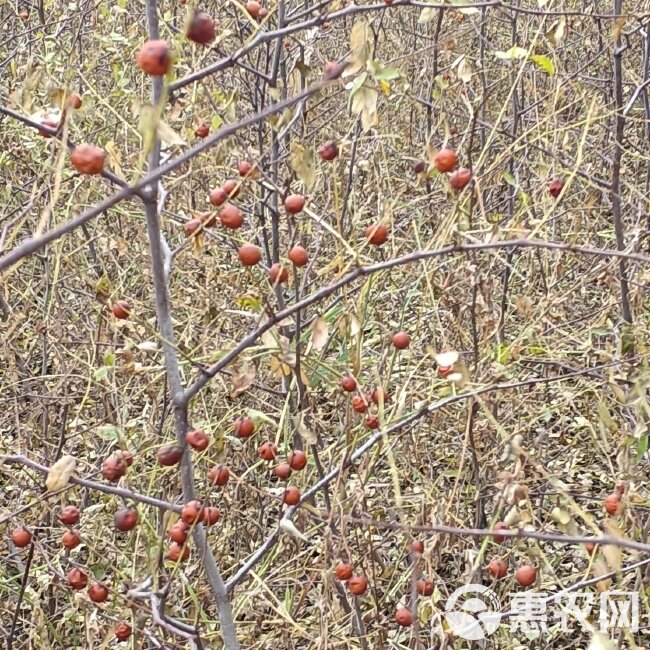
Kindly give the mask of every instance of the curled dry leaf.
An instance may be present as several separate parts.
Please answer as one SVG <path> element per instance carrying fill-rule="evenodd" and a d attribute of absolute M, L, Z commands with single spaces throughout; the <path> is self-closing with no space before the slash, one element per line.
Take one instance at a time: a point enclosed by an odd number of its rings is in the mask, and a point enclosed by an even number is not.
<path fill-rule="evenodd" d="M 232 389 L 230 395 L 233 398 L 242 394 L 248 390 L 253 383 L 256 375 L 256 369 L 254 364 L 248 360 L 244 360 L 232 371 Z"/>
<path fill-rule="evenodd" d="M 76 459 L 70 455 L 64 455 L 50 467 L 46 480 L 46 486 L 49 491 L 56 491 L 66 486 L 73 474 L 76 466 Z"/>
<path fill-rule="evenodd" d="M 306 444 L 311 445 L 318 443 L 318 437 L 312 425 L 309 408 L 301 411 L 293 417 L 293 422 L 295 429 Z"/>
<path fill-rule="evenodd" d="M 313 350 L 318 351 L 322 350 L 326 345 L 329 339 L 328 324 L 322 317 L 318 317 L 314 322 L 312 326 L 311 347 Z"/>
<path fill-rule="evenodd" d="M 305 190 L 309 192 L 313 186 L 316 180 L 316 174 L 314 162 L 314 155 L 312 150 L 306 149 L 297 142 L 292 142 L 289 163 L 291 167 L 296 173 L 305 186 Z"/>
<path fill-rule="evenodd" d="M 305 542 L 309 541 L 307 537 L 298 530 L 298 529 L 290 519 L 282 518 L 280 521 L 280 528 L 286 533 L 293 537 Z"/>

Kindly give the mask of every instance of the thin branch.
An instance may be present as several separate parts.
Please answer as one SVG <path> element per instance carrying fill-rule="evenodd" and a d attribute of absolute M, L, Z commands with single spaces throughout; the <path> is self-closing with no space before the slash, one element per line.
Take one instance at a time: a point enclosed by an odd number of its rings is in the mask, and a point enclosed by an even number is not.
<path fill-rule="evenodd" d="M 86 488 L 97 491 L 118 496 L 122 498 L 150 505 L 165 510 L 176 512 L 180 513 L 182 506 L 174 504 L 164 501 L 126 489 L 73 476 L 70 479 L 70 483 Z M 0 464 L 4 463 L 9 464 L 22 465 L 38 471 L 45 474 L 49 473 L 50 468 L 21 455 L 5 455 L 0 457 Z"/>
<path fill-rule="evenodd" d="M 206 151 L 239 130 L 256 124 L 296 104 L 317 93 L 331 82 L 323 80 L 316 83 L 298 94 L 270 106 L 259 112 L 232 124 L 222 127 L 213 134 L 202 140 L 179 156 L 150 171 L 131 187 L 123 188 L 92 208 L 73 219 L 54 228 L 39 237 L 28 239 L 0 258 L 0 272 L 8 268 L 23 258 L 32 254 L 47 245 L 105 212 L 125 199 L 138 194 L 159 179 L 180 167 L 194 158 L 200 153 Z"/>
<path fill-rule="evenodd" d="M 259 336 L 295 312 L 319 301 L 359 278 L 398 266 L 451 254 L 464 253 L 476 251 L 518 248 L 540 248 L 603 257 L 610 257 L 635 260 L 646 264 L 650 263 L 650 257 L 635 253 L 627 253 L 611 249 L 597 249 L 565 243 L 539 240 L 518 239 L 474 244 L 453 244 L 439 249 L 419 251 L 364 267 L 359 267 L 332 284 L 324 287 L 290 306 L 274 314 L 257 329 L 241 339 L 239 343 L 217 362 L 205 370 L 192 386 L 186 390 L 184 398 L 186 402 L 193 398 L 210 380 L 237 357 L 241 352 L 255 343 Z"/>
<path fill-rule="evenodd" d="M 389 435 L 399 432 L 406 433 L 405 429 L 412 426 L 424 416 L 447 407 L 451 405 L 489 392 L 515 389 L 538 384 L 547 384 L 586 375 L 592 372 L 624 363 L 624 361 L 618 361 L 554 377 L 533 378 L 519 382 L 501 383 L 493 384 L 460 394 L 450 396 L 441 400 L 428 404 L 404 419 L 395 423 L 384 430 L 379 430 L 361 445 L 338 466 L 303 493 L 300 500 L 301 504 L 313 498 L 317 492 L 333 481 L 341 472 L 355 462 L 379 442 Z M 280 523 L 275 531 L 271 533 L 260 546 L 228 581 L 226 586 L 229 592 L 244 579 L 250 570 L 272 549 L 280 535 L 282 528 Z M 283 516 L 283 520 L 290 520 L 297 511 L 299 506 L 292 506 L 286 510 Z"/>

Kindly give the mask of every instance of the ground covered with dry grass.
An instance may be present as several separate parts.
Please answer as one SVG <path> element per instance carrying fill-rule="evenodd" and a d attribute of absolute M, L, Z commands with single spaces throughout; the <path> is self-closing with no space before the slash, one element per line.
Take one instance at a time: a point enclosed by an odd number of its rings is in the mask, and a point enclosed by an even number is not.
<path fill-rule="evenodd" d="M 548 629 L 523 631 L 506 622 L 485 642 L 489 648 L 639 648 L 647 646 L 648 470 L 648 330 L 650 138 L 650 9 L 645 2 L 625 3 L 626 18 L 616 18 L 617 2 L 478 3 L 472 10 L 400 1 L 390 6 L 268 2 L 268 19 L 253 21 L 242 4 L 207 2 L 201 8 L 218 20 L 216 41 L 204 48 L 183 37 L 190 4 L 159 2 L 160 36 L 173 44 L 176 59 L 159 125 L 149 105 L 152 82 L 133 63 L 148 34 L 144 3 L 49 2 L 0 8 L 2 74 L 2 255 L 82 214 L 116 191 L 115 179 L 132 184 L 146 173 L 146 143 L 158 133 L 165 163 L 203 142 L 193 131 L 204 122 L 214 134 L 319 84 L 327 61 L 346 61 L 349 75 L 215 142 L 161 179 L 158 219 L 171 256 L 167 281 L 175 342 L 161 335 L 145 210 L 134 195 L 20 259 L 0 267 L 0 518 L 7 541 L 0 552 L 0 627 L 11 648 L 101 648 L 114 646 L 114 624 L 126 620 L 134 629 L 126 648 L 225 648 L 215 589 L 205 573 L 206 549 L 192 542 L 190 559 L 180 564 L 166 559 L 169 529 L 185 500 L 179 468 L 157 464 L 157 449 L 185 435 L 169 386 L 169 348 L 175 353 L 184 389 L 201 382 L 186 411 L 190 427 L 210 434 L 208 449 L 184 455 L 198 498 L 220 509 L 219 524 L 207 528 L 207 543 L 228 589 L 237 636 L 242 648 L 478 648 L 453 634 L 443 616 L 450 593 L 467 582 L 489 585 L 509 610 L 517 566 L 536 567 L 535 591 L 552 594 L 590 580 L 583 589 L 597 596 L 610 587 L 639 594 L 641 630 L 606 630 L 607 640 L 576 624 L 567 632 L 549 616 Z M 44 138 L 21 117 L 40 122 L 57 112 L 72 91 L 82 96 L 82 108 L 66 111 L 61 138 L 102 146 L 113 178 L 75 174 L 60 137 Z M 207 227 L 189 238 L 183 226 L 212 207 L 207 194 L 231 177 L 241 183 L 242 228 Z M 288 479 L 306 497 L 288 519 L 281 481 L 257 450 L 267 440 L 277 444 L 279 462 L 294 448 L 305 448 L 309 464 Z M 443 147 L 454 148 L 473 180 L 459 192 L 434 166 L 434 155 Z M 70 567 L 79 567 L 109 587 L 109 599 L 99 606 L 67 584 Z M 46 492 L 46 470 L 64 455 L 75 458 L 75 476 L 91 482 Z M 61 548 L 60 508 L 71 503 L 81 508 L 81 546 Z M 288 315 L 248 344 L 208 382 L 205 372 L 282 309 Z M 117 484 L 101 475 L 102 463 L 119 449 L 133 453 L 133 464 Z M 368 592 L 355 598 L 333 571 L 342 559 L 369 580 Z M 128 534 L 115 531 L 113 513 L 127 505 L 138 507 L 139 525 Z M 262 248 L 262 263 L 243 267 L 236 250 L 249 241 Z M 500 520 L 522 535 L 499 542 L 482 532 Z M 365 228 L 382 222 L 390 231 L 385 245 L 369 245 Z M 287 193 L 304 194 L 307 207 L 293 217 L 281 206 Z M 267 269 L 278 260 L 290 271 L 286 285 L 270 286 Z M 216 465 L 228 465 L 231 480 L 224 487 L 211 486 L 207 472 Z M 233 422 L 243 415 L 257 423 L 253 438 L 236 437 Z M 286 260 L 295 242 L 307 248 L 310 262 L 299 269 Z M 21 550 L 9 540 L 17 525 L 30 529 L 33 543 Z M 415 612 L 414 625 L 400 628 L 394 618 L 399 604 Z M 439 370 L 442 351 L 458 351 L 451 378 Z M 609 542 L 589 554 L 578 538 L 605 534 Z M 487 567 L 497 557 L 509 564 L 506 577 L 494 582 Z M 119 298 L 131 303 L 129 319 L 115 319 L 109 306 Z M 339 157 L 325 162 L 317 152 L 328 139 L 338 142 Z M 624 490 L 618 512 L 605 514 L 603 499 Z M 398 330 L 410 334 L 409 348 L 397 351 L 390 341 Z M 220 61 L 220 69 L 189 84 L 188 75 Z M 417 595 L 418 578 L 433 580 L 433 594 Z M 352 394 L 339 387 L 348 375 L 358 383 Z M 370 408 L 361 415 L 351 407 L 355 396 Z M 243 160 L 255 167 L 245 178 L 236 169 Z M 387 400 L 370 399 L 375 387 L 387 389 Z M 408 552 L 413 539 L 424 542 L 423 554 Z M 137 586 L 163 600 L 138 595 Z M 548 187 L 560 178 L 559 195 Z"/>

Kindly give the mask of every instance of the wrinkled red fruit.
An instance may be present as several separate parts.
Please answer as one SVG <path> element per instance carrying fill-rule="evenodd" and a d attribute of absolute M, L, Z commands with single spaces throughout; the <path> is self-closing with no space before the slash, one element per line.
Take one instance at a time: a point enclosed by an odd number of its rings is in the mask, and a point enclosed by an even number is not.
<path fill-rule="evenodd" d="M 27 546 L 31 543 L 32 535 L 25 527 L 21 526 L 20 527 L 14 528 L 11 533 L 11 537 L 13 544 L 17 547 L 22 548 Z"/>
<path fill-rule="evenodd" d="M 207 123 L 203 123 L 197 127 L 194 132 L 196 136 L 203 139 L 209 135 L 210 128 L 208 124 Z"/>
<path fill-rule="evenodd" d="M 449 182 L 451 186 L 454 190 L 459 191 L 463 189 L 470 181 L 472 177 L 471 171 L 466 168 L 459 168 L 451 174 L 449 178 Z"/>
<path fill-rule="evenodd" d="M 164 75 L 168 72 L 171 65 L 171 47 L 165 40 L 150 40 L 145 43 L 137 54 L 136 61 L 138 67 L 146 73 L 153 76 L 160 76 Z"/>
<path fill-rule="evenodd" d="M 67 577 L 68 582 L 70 586 L 74 589 L 78 590 L 82 589 L 86 587 L 88 582 L 88 577 L 85 572 L 78 568 L 74 567 L 68 572 Z"/>
<path fill-rule="evenodd" d="M 179 520 L 168 530 L 168 534 L 172 541 L 182 545 L 187 539 L 190 529 L 190 525 L 183 521 Z"/>
<path fill-rule="evenodd" d="M 387 241 L 388 237 L 388 230 L 386 226 L 382 224 L 374 224 L 366 227 L 366 238 L 370 244 L 377 246 L 381 245 Z"/>
<path fill-rule="evenodd" d="M 184 561 L 188 559 L 190 555 L 190 550 L 188 546 L 184 546 L 180 545 L 173 541 L 169 546 L 166 558 L 172 561 Z"/>
<path fill-rule="evenodd" d="M 259 457 L 266 461 L 272 461 L 277 454 L 277 448 L 275 444 L 269 441 L 267 441 L 260 446 L 258 452 Z"/>
<path fill-rule="evenodd" d="M 81 174 L 92 175 L 100 174 L 103 170 L 106 156 L 106 152 L 102 149 L 93 145 L 87 144 L 81 144 L 76 146 L 70 155 L 70 161 L 73 167 Z"/>
<path fill-rule="evenodd" d="M 126 472 L 128 467 L 126 462 L 121 455 L 115 455 L 108 458 L 103 462 L 101 470 L 103 477 L 112 482 L 117 482 Z"/>
<path fill-rule="evenodd" d="M 622 510 L 622 505 L 621 496 L 618 492 L 614 492 L 606 497 L 604 501 L 604 505 L 606 512 L 610 515 L 615 515 L 619 514 Z"/>
<path fill-rule="evenodd" d="M 358 596 L 362 595 L 366 592 L 368 585 L 368 581 L 366 577 L 361 575 L 357 575 L 352 577 L 348 582 L 348 588 L 351 593 Z"/>
<path fill-rule="evenodd" d="M 181 513 L 181 517 L 184 522 L 188 524 L 193 524 L 197 521 L 202 517 L 202 506 L 200 501 L 196 500 L 192 500 L 183 506 Z"/>
<path fill-rule="evenodd" d="M 561 193 L 564 186 L 564 181 L 561 179 L 553 179 L 548 185 L 549 192 L 553 198 L 557 198 Z"/>
<path fill-rule="evenodd" d="M 219 187 L 214 189 L 210 191 L 209 196 L 209 202 L 216 206 L 219 206 L 226 202 L 228 198 L 228 194 L 223 187 Z"/>
<path fill-rule="evenodd" d="M 125 508 L 115 513 L 114 518 L 114 523 L 117 530 L 121 532 L 125 532 L 133 529 L 138 524 L 138 511 L 132 508 Z"/>
<path fill-rule="evenodd" d="M 292 469 L 298 471 L 304 469 L 307 464 L 307 456 L 303 450 L 295 449 L 288 453 L 287 459 L 288 463 Z"/>
<path fill-rule="evenodd" d="M 251 244 L 243 244 L 238 251 L 238 256 L 241 263 L 245 266 L 253 266 L 259 263 L 262 256 L 262 252 L 258 247 Z"/>
<path fill-rule="evenodd" d="M 397 624 L 403 627 L 407 627 L 412 625 L 414 620 L 413 614 L 409 608 L 403 607 L 398 607 L 395 614 L 395 620 Z"/>
<path fill-rule="evenodd" d="M 249 438 L 254 433 L 255 427 L 254 422 L 250 418 L 246 417 L 239 417 L 235 422 L 235 433 L 238 437 L 243 438 Z"/>
<path fill-rule="evenodd" d="M 337 143 L 331 140 L 324 143 L 321 147 L 319 153 L 322 159 L 326 161 L 331 161 L 335 159 L 339 154 Z"/>
<path fill-rule="evenodd" d="M 208 506 L 203 508 L 202 515 L 202 523 L 205 525 L 214 525 L 219 521 L 220 517 L 220 512 L 218 508 L 213 506 Z"/>
<path fill-rule="evenodd" d="M 458 162 L 458 158 L 456 153 L 453 149 L 448 148 L 442 149 L 435 154 L 434 159 L 434 164 L 439 172 L 449 172 L 453 170 Z"/>
<path fill-rule="evenodd" d="M 424 579 L 418 579 L 416 584 L 417 592 L 421 595 L 426 596 L 431 596 L 434 590 L 434 585 L 433 581 Z"/>
<path fill-rule="evenodd" d="M 192 41 L 199 44 L 206 44 L 214 40 L 215 36 L 215 27 L 213 19 L 205 12 L 198 11 L 193 14 L 186 31 L 187 38 Z"/>
<path fill-rule="evenodd" d="M 340 385 L 343 390 L 347 392 L 352 392 L 356 389 L 357 385 L 356 380 L 352 377 L 347 376 L 340 381 Z"/>
<path fill-rule="evenodd" d="M 409 547 L 409 552 L 417 554 L 422 554 L 424 551 L 424 545 L 422 541 L 418 540 L 414 540 L 410 542 Z"/>
<path fill-rule="evenodd" d="M 88 594 L 91 601 L 98 603 L 104 602 L 108 599 L 109 592 L 108 588 L 102 583 L 96 582 L 92 582 L 88 588 Z"/>
<path fill-rule="evenodd" d="M 72 505 L 67 505 L 60 510 L 59 517 L 60 521 L 64 524 L 69 526 L 74 525 L 78 523 L 80 518 L 80 511 L 76 506 Z"/>
<path fill-rule="evenodd" d="M 288 258 L 294 265 L 298 267 L 302 267 L 306 265 L 308 261 L 309 257 L 308 252 L 303 247 L 299 245 L 294 245 L 291 249 L 288 254 Z"/>
<path fill-rule="evenodd" d="M 66 531 L 63 535 L 61 541 L 62 545 L 67 549 L 73 549 L 81 543 L 81 538 L 80 533 L 76 530 L 72 529 Z"/>
<path fill-rule="evenodd" d="M 508 568 L 507 563 L 500 559 L 494 559 L 490 561 L 488 567 L 488 571 L 494 579 L 499 579 L 503 578 L 507 574 Z"/>
<path fill-rule="evenodd" d="M 129 639 L 132 633 L 132 629 L 128 624 L 124 622 L 120 622 L 115 628 L 115 636 L 118 641 L 125 641 Z"/>
<path fill-rule="evenodd" d="M 504 522 L 498 521 L 494 526 L 493 530 L 497 531 L 498 530 L 509 530 L 509 528 Z M 494 535 L 493 538 L 495 542 L 499 543 L 503 542 L 506 538 L 505 536 L 501 535 Z"/>
<path fill-rule="evenodd" d="M 188 443 L 194 450 L 199 451 L 204 451 L 208 447 L 210 442 L 209 438 L 204 430 L 199 429 L 188 432 L 186 438 Z"/>
<path fill-rule="evenodd" d="M 212 484 L 219 486 L 223 486 L 226 485 L 230 476 L 229 467 L 222 465 L 212 467 L 208 474 L 208 477 Z"/>
<path fill-rule="evenodd" d="M 241 210 L 232 204 L 228 204 L 223 207 L 219 214 L 222 225 L 230 229 L 238 229 L 243 224 L 244 216 Z"/>
<path fill-rule="evenodd" d="M 112 312 L 116 319 L 126 319 L 130 316 L 131 307 L 129 303 L 125 300 L 117 300 L 112 306 Z"/>
<path fill-rule="evenodd" d="M 290 476 L 292 472 L 291 467 L 288 463 L 280 463 L 275 467 L 274 472 L 276 476 L 282 480 L 286 480 Z"/>
<path fill-rule="evenodd" d="M 352 577 L 353 571 L 352 566 L 348 563 L 341 561 L 336 567 L 335 572 L 338 579 L 342 581 L 348 580 Z"/>
<path fill-rule="evenodd" d="M 284 267 L 282 267 L 280 263 L 274 263 L 271 267 L 269 271 L 269 278 L 272 284 L 281 284 L 287 282 L 288 278 L 289 278 L 288 269 Z"/>
<path fill-rule="evenodd" d="M 284 491 L 283 498 L 284 503 L 290 506 L 293 506 L 299 504 L 301 495 L 299 490 L 295 487 L 291 486 L 287 486 Z"/>
<path fill-rule="evenodd" d="M 168 444 L 160 447 L 157 451 L 157 459 L 160 464 L 164 466 L 171 466 L 177 464 L 181 460 L 183 453 L 182 447 L 172 444 Z"/>

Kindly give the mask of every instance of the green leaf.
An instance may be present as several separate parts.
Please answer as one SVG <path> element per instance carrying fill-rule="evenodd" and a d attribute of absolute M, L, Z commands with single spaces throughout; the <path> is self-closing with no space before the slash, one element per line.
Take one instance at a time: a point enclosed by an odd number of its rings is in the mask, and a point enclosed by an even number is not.
<path fill-rule="evenodd" d="M 380 80 L 389 81 L 397 79 L 401 77 L 401 73 L 399 69 L 395 68 L 380 68 L 374 73 L 375 79 Z"/>
<path fill-rule="evenodd" d="M 97 369 L 94 374 L 94 377 L 96 381 L 101 381 L 107 377 L 108 373 L 108 368 L 104 366 Z"/>
<path fill-rule="evenodd" d="M 117 428 L 113 425 L 102 425 L 97 429 L 99 436 L 103 439 L 107 441 L 111 441 L 118 440 L 119 436 L 119 432 Z"/>
<path fill-rule="evenodd" d="M 553 75 L 555 72 L 555 67 L 553 63 L 550 58 L 544 55 L 530 55 L 529 59 L 545 72 L 550 75 Z"/>
<path fill-rule="evenodd" d="M 507 184 L 513 187 L 517 187 L 517 183 L 513 176 L 510 173 L 506 171 L 502 171 L 502 176 L 504 180 L 505 180 Z"/>
<path fill-rule="evenodd" d="M 648 449 L 649 436 L 647 432 L 646 434 L 640 437 L 638 441 L 637 448 L 637 452 L 636 456 L 638 461 L 641 461 L 645 455 Z"/>

